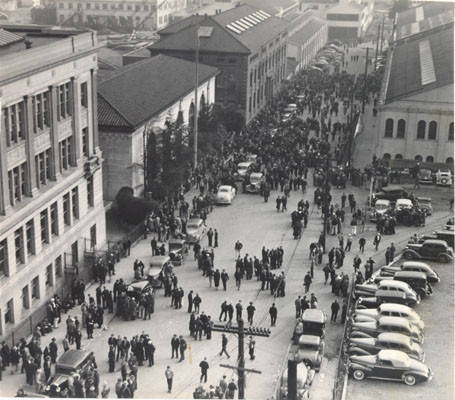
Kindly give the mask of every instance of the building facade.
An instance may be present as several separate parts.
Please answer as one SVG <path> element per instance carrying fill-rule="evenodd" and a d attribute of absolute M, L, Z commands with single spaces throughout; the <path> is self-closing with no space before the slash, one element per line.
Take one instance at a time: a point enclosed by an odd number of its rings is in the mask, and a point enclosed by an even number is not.
<path fill-rule="evenodd" d="M 190 9 L 192 10 L 200 6 L 202 0 L 107 0 L 56 0 L 57 10 L 57 22 L 60 24 L 67 24 L 78 26 L 108 27 L 114 29 L 119 28 L 131 30 L 149 30 L 162 29 L 174 20 L 174 15 L 183 10 Z"/>
<path fill-rule="evenodd" d="M 144 172 L 143 163 L 145 130 L 152 128 L 157 132 L 164 128 L 167 120 L 175 121 L 179 119 L 184 125 L 190 125 L 194 114 L 195 63 L 162 55 L 158 55 L 129 65 L 116 71 L 99 86 L 99 118 L 100 146 L 103 152 L 103 183 L 105 199 L 114 200 L 120 188 L 124 186 L 132 187 L 136 196 L 142 195 L 144 188 Z M 215 80 L 218 72 L 216 68 L 199 65 L 198 105 L 211 105 L 215 98 Z M 159 147 L 160 137 L 157 141 Z"/>
<path fill-rule="evenodd" d="M 398 35 L 390 47 L 378 107 L 377 155 L 386 159 L 414 159 L 418 161 L 447 163 L 453 165 L 454 159 L 454 69 L 453 65 L 454 53 L 454 44 L 453 11 L 451 22 L 445 21 L 442 15 L 446 16 L 448 10 L 444 10 L 440 18 L 436 18 L 439 22 L 439 26 L 433 23 L 427 23 L 423 19 L 416 26 L 413 20 L 407 22 L 415 25 L 412 30 L 405 26 L 398 26 Z"/>
<path fill-rule="evenodd" d="M 178 22 L 160 32 L 161 39 L 149 47 L 151 55 L 162 54 L 195 61 L 197 31 L 202 32 L 199 36 L 199 62 L 215 67 L 221 71 L 216 80 L 215 102 L 222 105 L 240 108 L 245 114 L 246 124 L 273 98 L 286 74 L 286 50 L 288 35 L 287 28 L 289 24 L 286 20 L 272 16 L 264 11 L 248 5 L 242 5 L 213 16 L 193 16 Z"/>
<path fill-rule="evenodd" d="M 5 26 L 11 36 L 9 43 L 0 47 L 0 96 L 1 106 L 0 169 L 0 332 L 2 339 L 10 336 L 13 331 L 20 335 L 24 320 L 27 327 L 43 318 L 42 312 L 48 299 L 57 293 L 61 295 L 64 285 L 69 282 L 77 271 L 84 277 L 84 251 L 87 239 L 90 247 L 102 247 L 105 242 L 105 216 L 103 203 L 101 158 L 98 143 L 96 107 L 97 65 L 97 42 L 95 33 L 75 33 L 42 29 L 34 25 L 28 32 L 26 26 Z"/>

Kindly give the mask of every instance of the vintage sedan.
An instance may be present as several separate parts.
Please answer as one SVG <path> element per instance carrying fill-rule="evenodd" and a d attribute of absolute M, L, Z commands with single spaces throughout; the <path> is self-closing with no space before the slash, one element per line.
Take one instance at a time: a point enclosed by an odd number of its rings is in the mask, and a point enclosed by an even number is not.
<path fill-rule="evenodd" d="M 324 353 L 325 344 L 321 337 L 314 335 L 302 334 L 299 339 L 299 347 L 295 359 L 298 362 L 302 362 L 313 368 L 317 371 L 321 370 L 320 369 Z"/>
<path fill-rule="evenodd" d="M 433 211 L 432 202 L 431 198 L 425 197 L 416 197 L 417 205 L 421 210 L 425 210 L 427 215 L 432 215 Z"/>
<path fill-rule="evenodd" d="M 397 333 L 380 333 L 377 338 L 371 337 L 365 337 L 351 338 L 349 342 L 348 353 L 351 355 L 375 355 L 381 350 L 387 349 L 398 350 L 402 351 L 409 355 L 410 357 L 419 361 L 424 361 L 425 357 L 425 354 L 420 345 L 411 340 L 408 336 Z"/>
<path fill-rule="evenodd" d="M 425 274 L 429 283 L 436 283 L 440 281 L 440 277 L 438 273 L 433 270 L 428 264 L 422 262 L 414 261 L 407 261 L 398 265 L 381 267 L 380 272 L 380 276 L 394 276 L 396 272 L 401 271 L 408 271 L 421 272 Z"/>
<path fill-rule="evenodd" d="M 408 243 L 408 244 L 403 252 L 403 257 L 408 260 L 419 259 L 423 259 L 436 260 L 442 263 L 448 263 L 454 260 L 454 256 L 453 251 L 444 240 L 428 239 L 422 244 L 414 244 Z"/>
<path fill-rule="evenodd" d="M 199 242 L 205 233 L 206 228 L 202 219 L 194 218 L 190 219 L 189 218 L 186 228 L 187 235 L 186 238 L 187 243 L 195 243 Z"/>
<path fill-rule="evenodd" d="M 265 181 L 265 177 L 263 173 L 261 172 L 255 172 L 250 174 L 249 179 L 249 183 L 246 187 L 246 191 L 249 193 L 260 193 L 261 184 Z"/>
<path fill-rule="evenodd" d="M 216 197 L 216 203 L 219 204 L 232 204 L 232 202 L 236 194 L 235 188 L 231 186 L 227 185 L 221 185 L 218 189 Z"/>
<path fill-rule="evenodd" d="M 351 338 L 357 337 L 357 332 L 363 332 L 372 337 L 376 337 L 381 333 L 387 332 L 400 333 L 410 337 L 414 341 L 420 344 L 423 344 L 424 338 L 422 331 L 415 326 L 410 324 L 407 319 L 399 317 L 381 317 L 376 321 L 354 322 L 352 324 Z"/>
<path fill-rule="evenodd" d="M 355 290 L 354 292 L 357 297 L 362 296 L 375 296 L 377 291 L 381 291 L 398 292 L 404 293 L 409 304 L 420 304 L 420 297 L 407 283 L 399 281 L 389 279 L 385 279 L 376 284 L 372 281 L 368 281 L 364 284 L 359 284 L 355 285 Z"/>
<path fill-rule="evenodd" d="M 401 199 L 397 199 L 396 204 L 395 203 L 396 210 L 402 210 L 406 209 L 407 210 L 411 210 L 413 206 L 413 205 L 412 201 L 410 199 L 406 199 L 400 198 Z"/>
<path fill-rule="evenodd" d="M 367 321 L 375 321 L 382 317 L 388 316 L 397 317 L 401 317 L 407 319 L 411 324 L 417 326 L 421 332 L 424 328 L 424 323 L 418 314 L 411 308 L 407 306 L 400 304 L 389 303 L 385 303 L 374 309 L 356 309 L 352 317 L 353 320 L 358 322 Z"/>
<path fill-rule="evenodd" d="M 403 352 L 396 350 L 382 350 L 376 355 L 351 356 L 349 359 L 349 371 L 355 380 L 362 380 L 365 378 L 369 378 L 387 380 L 403 381 L 407 385 L 412 386 L 419 382 L 424 382 L 432 379 L 433 374 L 431 369 L 421 362 L 413 359 Z"/>

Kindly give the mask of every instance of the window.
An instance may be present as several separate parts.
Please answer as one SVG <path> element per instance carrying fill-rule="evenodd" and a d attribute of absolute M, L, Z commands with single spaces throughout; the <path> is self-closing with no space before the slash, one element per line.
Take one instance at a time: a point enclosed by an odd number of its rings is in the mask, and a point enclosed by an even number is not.
<path fill-rule="evenodd" d="M 86 9 L 90 9 L 91 8 L 91 4 L 90 3 L 86 3 Z"/>
<path fill-rule="evenodd" d="M 71 219 L 70 200 L 70 193 L 68 193 L 63 196 L 63 214 L 64 224 L 69 226 L 70 224 L 71 226 Z"/>
<path fill-rule="evenodd" d="M 119 4 L 118 6 L 119 10 L 123 10 L 123 4 Z"/>
<path fill-rule="evenodd" d="M 84 156 L 89 157 L 90 153 L 89 152 L 89 142 L 88 131 L 88 127 L 82 129 L 82 151 Z"/>
<path fill-rule="evenodd" d="M 107 8 L 108 8 L 106 3 L 104 3 L 103 5 L 102 3 L 102 8 L 103 10 L 107 10 Z"/>
<path fill-rule="evenodd" d="M 72 244 L 71 248 L 72 252 L 72 264 L 73 266 L 77 264 L 79 260 L 78 253 L 78 241 L 76 241 Z"/>
<path fill-rule="evenodd" d="M 30 306 L 29 301 L 29 287 L 27 284 L 24 288 L 23 286 L 21 298 L 22 298 L 22 305 L 23 309 L 29 309 Z"/>
<path fill-rule="evenodd" d="M 37 276 L 33 279 L 32 284 L 32 290 L 31 294 L 32 296 L 32 300 L 41 298 L 40 297 L 39 282 L 39 276 Z"/>
<path fill-rule="evenodd" d="M 129 3 L 127 6 L 127 10 L 130 11 L 132 10 L 132 7 Z"/>
<path fill-rule="evenodd" d="M 427 156 L 426 158 L 426 162 L 429 163 L 433 163 L 434 161 L 434 157 L 432 156 Z"/>
<path fill-rule="evenodd" d="M 73 9 L 73 3 L 69 2 L 71 3 L 68 3 L 68 7 L 69 9 Z"/>
<path fill-rule="evenodd" d="M 430 140 L 436 140 L 437 134 L 437 122 L 435 121 L 431 121 L 429 125 L 428 138 Z"/>
<path fill-rule="evenodd" d="M 0 277 L 3 276 L 7 276 L 8 274 L 8 253 L 7 240 L 6 238 L 1 241 L 0 242 Z"/>
<path fill-rule="evenodd" d="M 14 306 L 13 299 L 11 299 L 7 302 L 5 310 L 4 315 L 5 324 L 10 324 L 14 323 Z"/>
<path fill-rule="evenodd" d="M 453 165 L 454 163 L 454 159 L 452 157 L 448 157 L 446 160 L 446 164 L 450 164 Z M 0 244 L 0 258 L 1 256 L 1 242 Z M 1 265 L 1 257 L 0 259 L 0 267 Z M 0 273 L 1 275 L 1 271 L 0 269 Z"/>
<path fill-rule="evenodd" d="M 40 222 L 41 238 L 41 242 L 44 244 L 49 243 L 49 232 L 48 227 L 49 229 L 48 222 L 48 213 L 47 209 L 43 210 L 40 214 Z"/>
<path fill-rule="evenodd" d="M 399 153 L 395 155 L 395 159 L 403 159 L 403 158 L 402 154 L 399 154 Z"/>
<path fill-rule="evenodd" d="M 59 8 L 62 9 L 64 8 L 64 3 L 59 3 Z"/>
<path fill-rule="evenodd" d="M 425 139 L 426 123 L 425 121 L 421 120 L 418 122 L 417 131 L 417 139 Z"/>
<path fill-rule="evenodd" d="M 53 279 L 52 268 L 52 264 L 49 264 L 46 268 L 45 283 L 46 287 L 54 286 L 53 285 Z"/>
<path fill-rule="evenodd" d="M 136 5 L 135 7 L 135 11 L 137 12 L 140 11 L 140 5 Z"/>
<path fill-rule="evenodd" d="M 17 143 L 21 140 L 25 140 L 24 110 L 24 101 L 16 104 L 9 107 L 3 109 L 3 115 L 5 131 L 6 131 L 7 147 Z"/>
<path fill-rule="evenodd" d="M 72 215 L 73 219 L 75 219 L 79 218 L 79 206 L 78 191 L 78 187 L 76 187 L 72 189 L 71 193 L 72 199 L 71 198 L 72 211 Z"/>
<path fill-rule="evenodd" d="M 452 122 L 449 124 L 449 128 L 448 139 L 450 141 L 454 141 L 454 122 Z"/>
<path fill-rule="evenodd" d="M 26 240 L 27 254 L 30 255 L 34 255 L 36 254 L 35 243 L 34 220 L 32 219 L 26 223 Z"/>
<path fill-rule="evenodd" d="M 90 231 L 90 237 L 91 249 L 96 248 L 97 242 L 97 235 L 96 224 L 95 224 L 91 226 Z"/>
<path fill-rule="evenodd" d="M 250 88 L 252 86 L 253 82 L 253 71 L 250 71 Z"/>
<path fill-rule="evenodd" d="M 422 162 L 423 159 L 421 155 L 417 155 L 416 157 L 415 155 L 415 161 L 420 162 Z"/>
<path fill-rule="evenodd" d="M 81 106 L 87 108 L 88 106 L 88 94 L 87 90 L 88 90 L 87 82 L 83 82 L 80 87 L 81 89 L 81 94 L 80 92 L 81 98 Z"/>
<path fill-rule="evenodd" d="M 252 107 L 252 99 L 250 95 L 249 100 L 249 108 L 248 106 L 249 110 L 249 113 L 251 113 Z"/>
<path fill-rule="evenodd" d="M 10 197 L 10 202 L 13 207 L 16 201 L 17 202 L 21 201 L 25 194 L 26 188 L 26 173 L 25 173 L 27 165 L 24 163 L 14 168 L 8 172 L 9 185 Z"/>
<path fill-rule="evenodd" d="M 229 60 L 228 58 L 228 63 L 232 64 L 237 63 L 237 60 L 234 58 L 230 58 Z"/>
<path fill-rule="evenodd" d="M 386 121 L 385 126 L 385 137 L 393 137 L 394 120 L 390 118 L 389 117 Z"/>
<path fill-rule="evenodd" d="M 37 182 L 39 187 L 45 185 L 51 179 L 50 158 L 51 154 L 51 150 L 47 148 L 47 150 L 35 156 L 36 176 Z"/>
<path fill-rule="evenodd" d="M 60 172 L 63 172 L 63 170 L 68 170 L 70 166 L 71 154 L 72 149 L 71 148 L 71 138 L 66 138 L 68 139 L 63 140 L 59 143 L 60 159 Z"/>
<path fill-rule="evenodd" d="M 58 207 L 57 202 L 56 202 L 51 205 L 50 209 L 51 229 L 51 235 L 58 236 Z"/>
<path fill-rule="evenodd" d="M 70 87 L 70 82 L 68 82 L 58 87 L 59 98 L 58 107 L 59 112 L 58 115 L 63 119 L 71 115 L 71 110 Z M 87 3 L 88 7 L 89 3 Z"/>
<path fill-rule="evenodd" d="M 95 10 L 99 10 L 100 6 L 98 3 L 95 3 L 94 8 L 95 6 Z"/>
<path fill-rule="evenodd" d="M 398 120 L 397 129 L 397 138 L 405 138 L 406 121 L 404 119 L 400 119 Z"/>
<path fill-rule="evenodd" d="M 388 153 L 384 153 L 382 158 L 384 159 L 382 160 L 389 160 L 391 159 L 391 155 Z"/>
<path fill-rule="evenodd" d="M 88 206 L 93 207 L 94 205 L 94 193 L 93 176 L 90 176 L 87 180 L 87 198 Z"/>
<path fill-rule="evenodd" d="M 55 278 L 57 279 L 61 277 L 62 277 L 62 272 L 63 274 L 62 267 L 62 256 L 58 256 L 55 260 L 54 264 L 55 268 L 54 274 L 55 272 Z"/>
<path fill-rule="evenodd" d="M 144 11 L 149 11 L 149 9 L 148 5 L 144 5 Z"/>

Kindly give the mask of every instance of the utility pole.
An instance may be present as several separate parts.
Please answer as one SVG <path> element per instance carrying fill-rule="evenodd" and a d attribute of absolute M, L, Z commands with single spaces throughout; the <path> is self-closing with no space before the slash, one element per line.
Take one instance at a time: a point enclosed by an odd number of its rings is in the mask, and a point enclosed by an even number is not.
<path fill-rule="evenodd" d="M 367 74 L 368 70 L 369 54 L 369 49 L 371 48 L 366 48 L 366 55 L 365 66 L 364 81 L 363 96 L 362 109 L 362 113 L 366 112 L 365 111 L 365 107 L 367 92 Z"/>
<path fill-rule="evenodd" d="M 378 26 L 378 32 L 377 36 L 376 51 L 375 60 L 375 64 L 374 68 L 376 72 L 377 67 L 378 53 L 379 48 L 380 34 L 381 25 L 379 23 Z"/>
<path fill-rule="evenodd" d="M 326 251 L 326 239 L 327 235 L 328 217 L 329 205 L 328 207 L 329 201 L 328 203 L 329 191 L 329 176 L 330 164 L 331 160 L 329 154 L 327 157 L 325 169 L 324 193 L 324 207 L 323 230 L 323 252 L 325 255 Z"/>
<path fill-rule="evenodd" d="M 383 44 L 384 28 L 385 21 L 385 17 L 383 14 L 382 27 L 381 34 L 380 51 L 382 53 Z"/>
<path fill-rule="evenodd" d="M 245 368 L 244 351 L 244 336 L 247 335 L 254 336 L 269 337 L 271 332 L 270 329 L 253 327 L 245 328 L 243 319 L 237 320 L 238 326 L 234 328 L 230 323 L 224 324 L 214 324 L 212 328 L 214 332 L 230 333 L 238 335 L 238 366 L 233 366 L 220 364 L 221 367 L 233 369 L 237 370 L 238 374 L 238 399 L 244 399 L 245 397 L 244 389 L 245 385 L 245 372 L 260 373 L 262 372 L 260 371 Z"/>
<path fill-rule="evenodd" d="M 193 142 L 194 150 L 194 169 L 198 168 L 197 167 L 198 159 L 198 88 L 199 84 L 198 69 L 198 64 L 200 40 L 199 29 L 199 24 L 197 24 L 196 35 L 195 69 L 195 91 L 194 114 L 194 144 Z"/>

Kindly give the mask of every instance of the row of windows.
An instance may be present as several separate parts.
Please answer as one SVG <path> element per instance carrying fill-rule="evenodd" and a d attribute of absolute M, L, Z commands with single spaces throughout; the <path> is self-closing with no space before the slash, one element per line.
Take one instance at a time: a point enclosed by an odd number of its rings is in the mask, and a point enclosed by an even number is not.
<path fill-rule="evenodd" d="M 109 8 L 113 10 L 119 10 L 123 11 L 123 10 L 139 12 L 142 11 L 149 11 L 149 5 L 145 4 L 128 4 L 124 5 L 123 3 L 111 4 L 110 7 L 108 5 L 108 3 L 85 3 L 85 9 L 90 10 L 90 9 L 97 10 L 106 10 Z M 73 4 L 72 2 L 68 2 L 68 9 L 76 8 L 79 10 L 83 9 L 83 3 L 77 3 Z M 65 9 L 65 3 L 62 2 L 58 4 L 60 9 Z M 163 6 L 164 10 L 168 8 L 167 0 Z"/>
<path fill-rule="evenodd" d="M 26 140 L 26 134 L 27 130 L 25 124 L 25 102 L 21 101 L 3 109 L 3 123 L 6 134 L 6 141 L 8 147 L 18 143 L 22 140 Z M 50 101 L 51 95 L 50 90 L 32 96 L 33 133 L 38 133 L 51 126 L 51 112 Z M 72 115 L 72 109 L 71 105 L 72 97 L 70 82 L 68 82 L 57 87 L 58 98 L 57 107 L 57 118 L 59 121 Z M 88 91 L 87 81 L 80 84 L 80 95 L 81 106 L 86 108 L 88 105 Z"/>
<path fill-rule="evenodd" d="M 427 136 L 428 140 L 437 140 L 437 121 L 431 121 L 428 125 L 428 133 L 427 130 L 427 124 L 425 120 L 420 120 L 417 125 L 417 130 L 416 139 L 422 140 L 426 139 Z M 388 118 L 385 123 L 385 127 L 384 136 L 388 138 L 394 137 L 394 121 L 392 118 Z M 406 121 L 403 119 L 399 119 L 397 124 L 396 137 L 399 138 L 405 138 L 406 134 Z M 448 141 L 454 141 L 454 124 L 452 121 L 449 125 L 448 136 Z"/>
<path fill-rule="evenodd" d="M 253 91 L 252 95 L 250 95 L 248 103 L 248 111 L 250 114 L 256 112 L 256 105 L 258 108 L 261 106 L 261 102 L 265 100 L 265 91 L 266 83 L 259 86 L 256 91 Z M 280 69 L 277 70 L 275 76 L 274 85 L 279 85 L 284 76 L 285 70 L 283 65 Z"/>
<path fill-rule="evenodd" d="M 425 158 L 425 162 L 429 163 L 433 163 L 434 161 L 434 157 L 432 156 L 428 156 Z M 454 160 L 452 157 L 448 157 L 445 162 L 446 164 L 450 164 L 451 166 L 454 162 Z M 389 160 L 392 158 L 390 154 L 389 153 L 385 153 L 382 158 L 385 160 Z M 423 157 L 420 155 L 416 155 L 414 159 L 418 162 L 423 162 Z M 403 155 L 399 153 L 397 154 L 396 154 L 394 158 L 398 160 L 399 159 L 403 159 Z"/>
<path fill-rule="evenodd" d="M 250 72 L 250 87 L 258 80 L 259 80 L 274 66 L 280 63 L 280 61 L 285 59 L 286 46 L 284 44 L 281 48 L 277 48 L 275 52 L 267 57 L 256 66 L 255 65 L 254 72 L 252 69 Z"/>
<path fill-rule="evenodd" d="M 63 233 L 66 226 L 70 226 L 80 217 L 79 208 L 79 189 L 77 186 L 65 193 L 62 198 L 63 226 L 59 226 L 58 209 L 58 201 L 53 203 L 47 208 L 41 211 L 39 217 L 39 227 L 35 227 L 35 220 L 31 219 L 25 223 L 25 226 L 17 229 L 14 233 L 15 262 L 17 266 L 25 264 L 25 255 L 32 256 L 36 254 L 36 239 L 37 235 L 43 246 L 51 243 L 51 237 L 56 237 Z M 0 242 L 0 276 L 9 276 L 9 260 L 7 242 L 7 237 Z M 89 208 L 94 206 L 94 195 L 93 176 L 87 180 L 87 200 Z"/>

